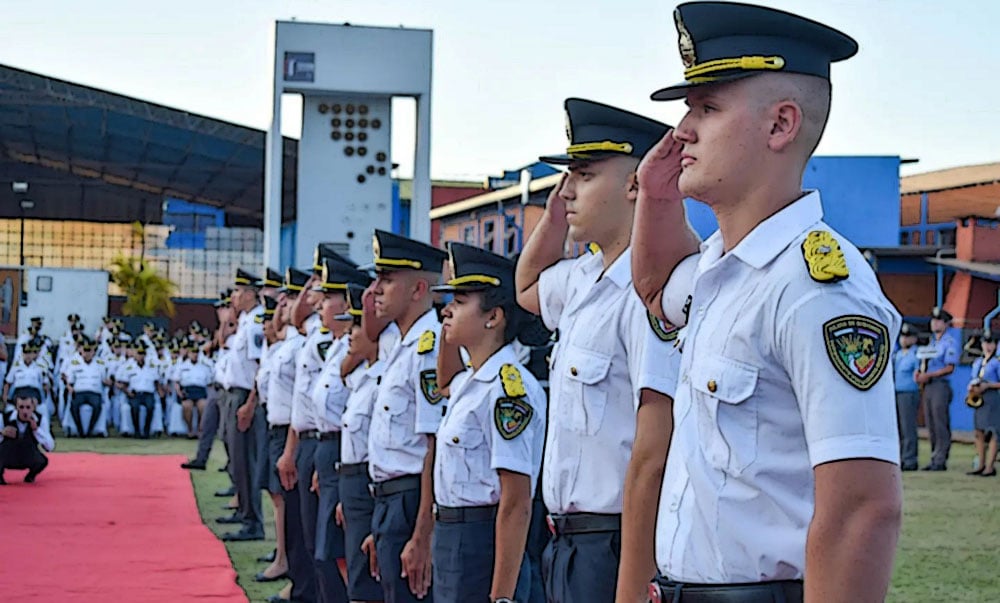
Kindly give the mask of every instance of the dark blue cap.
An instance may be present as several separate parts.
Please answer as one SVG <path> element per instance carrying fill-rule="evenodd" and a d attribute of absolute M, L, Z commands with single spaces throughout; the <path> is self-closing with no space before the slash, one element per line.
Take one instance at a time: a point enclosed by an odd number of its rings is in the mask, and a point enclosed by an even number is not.
<path fill-rule="evenodd" d="M 441 273 L 447 255 L 445 251 L 424 243 L 381 230 L 376 229 L 373 242 L 374 267 L 376 271 L 401 270 L 418 270 L 436 273 Z"/>
<path fill-rule="evenodd" d="M 336 260 L 342 263 L 350 265 L 352 267 L 357 267 L 357 264 L 345 256 L 336 251 L 336 244 L 332 243 L 319 243 L 316 248 L 313 259 L 313 270 L 318 273 L 322 270 L 324 260 L 331 259 Z"/>
<path fill-rule="evenodd" d="M 278 288 L 282 286 L 283 277 L 281 273 L 270 268 L 267 267 L 265 277 L 257 282 L 256 285 L 260 287 Z"/>
<path fill-rule="evenodd" d="M 282 289 L 284 292 L 298 293 L 304 290 L 305 285 L 310 277 L 310 273 L 289 267 L 286 271 Z"/>
<path fill-rule="evenodd" d="M 256 287 L 260 279 L 257 277 L 242 269 L 237 269 L 234 284 L 238 286 L 247 286 Z"/>
<path fill-rule="evenodd" d="M 433 291 L 449 292 L 476 291 L 492 288 L 497 288 L 509 293 L 512 300 L 515 296 L 514 277 L 515 263 L 508 258 L 465 244 L 453 242 L 448 244 L 449 250 L 449 262 L 452 276 L 445 285 L 431 287 Z"/>
<path fill-rule="evenodd" d="M 567 136 L 569 143 L 566 154 L 539 157 L 541 161 L 552 164 L 563 165 L 576 161 L 591 161 L 613 156 L 629 156 L 640 158 L 666 134 L 670 126 L 635 113 L 597 102 L 576 98 L 569 98 L 565 102 Z"/>
<path fill-rule="evenodd" d="M 352 320 L 356 318 L 360 318 L 363 314 L 363 297 L 366 287 L 353 283 L 349 283 L 347 289 L 347 297 L 349 305 L 346 313 L 337 315 L 333 318 L 336 320 Z"/>
<path fill-rule="evenodd" d="M 812 20 L 787 12 L 755 5 L 725 2 L 695 2 L 678 5 L 673 14 L 679 38 L 680 55 L 685 68 L 683 82 L 652 93 L 652 100 L 673 100 L 685 97 L 689 89 L 698 86 L 737 79 L 763 73 L 790 73 L 810 75 L 830 79 L 830 63 L 847 59 L 857 53 L 858 46 L 856 41 L 842 32 Z"/>
<path fill-rule="evenodd" d="M 346 292 L 348 285 L 352 283 L 365 287 L 371 284 L 373 280 L 369 274 L 361 271 L 351 265 L 335 259 L 324 259 L 320 282 L 311 289 L 318 292 Z"/>

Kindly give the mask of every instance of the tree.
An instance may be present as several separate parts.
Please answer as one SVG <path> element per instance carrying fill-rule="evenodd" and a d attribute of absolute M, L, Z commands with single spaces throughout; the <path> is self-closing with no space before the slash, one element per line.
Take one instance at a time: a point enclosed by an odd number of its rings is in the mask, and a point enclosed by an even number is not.
<path fill-rule="evenodd" d="M 160 313 L 172 317 L 175 313 L 175 308 L 171 298 L 176 292 L 176 285 L 166 277 L 158 273 L 156 269 L 144 261 L 144 244 L 140 257 L 118 255 L 112 261 L 111 270 L 111 279 L 126 296 L 126 300 L 122 307 L 122 314 L 126 316 L 153 317 Z M 134 234 L 143 237 L 142 225 L 137 223 L 133 227 Z"/>

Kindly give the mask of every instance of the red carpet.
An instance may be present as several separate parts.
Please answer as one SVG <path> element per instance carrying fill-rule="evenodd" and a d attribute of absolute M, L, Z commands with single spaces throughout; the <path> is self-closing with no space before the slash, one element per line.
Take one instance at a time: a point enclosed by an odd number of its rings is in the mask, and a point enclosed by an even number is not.
<path fill-rule="evenodd" d="M 183 456 L 135 456 L 74 453 L 50 455 L 50 465 L 34 485 L 21 483 L 25 472 L 6 470 L 7 486 L 0 486 L 0 590 L 3 601 L 74 602 L 183 602 L 203 599 L 227 603 L 247 602 L 223 545 L 201 522 L 188 473 L 177 468 Z"/>

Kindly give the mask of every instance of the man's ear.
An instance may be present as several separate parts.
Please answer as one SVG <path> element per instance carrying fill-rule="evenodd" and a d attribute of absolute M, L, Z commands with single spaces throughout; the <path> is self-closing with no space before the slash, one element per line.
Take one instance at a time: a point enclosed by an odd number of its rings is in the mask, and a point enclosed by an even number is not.
<path fill-rule="evenodd" d="M 629 173 L 627 181 L 627 185 L 626 198 L 631 202 L 636 202 L 639 189 L 638 180 L 636 170 Z"/>
<path fill-rule="evenodd" d="M 768 111 L 771 123 L 768 141 L 768 147 L 771 151 L 780 152 L 785 150 L 796 141 L 803 124 L 803 112 L 798 103 L 790 99 L 786 99 L 773 104 Z"/>

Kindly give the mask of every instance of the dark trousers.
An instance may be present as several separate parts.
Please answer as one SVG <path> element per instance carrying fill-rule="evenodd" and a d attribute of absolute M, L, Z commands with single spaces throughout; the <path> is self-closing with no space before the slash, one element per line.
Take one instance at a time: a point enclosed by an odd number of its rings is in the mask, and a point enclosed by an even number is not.
<path fill-rule="evenodd" d="M 420 489 L 406 491 L 376 498 L 372 520 L 372 534 L 374 538 L 385 603 L 415 603 L 419 601 L 435 601 L 434 588 L 429 589 L 427 595 L 423 600 L 419 599 L 410 591 L 407 579 L 401 577 L 402 569 L 400 555 L 407 542 L 411 539 L 415 525 L 420 499 Z"/>
<path fill-rule="evenodd" d="M 925 385 L 923 395 L 926 423 L 928 427 L 931 444 L 931 465 L 945 467 L 949 456 L 951 441 L 950 414 L 950 405 L 952 397 L 952 389 L 950 383 L 943 377 Z"/>
<path fill-rule="evenodd" d="M 432 558 L 433 566 L 434 603 L 463 603 L 467 601 L 488 601 L 492 586 L 495 557 L 495 535 L 496 523 L 494 519 L 454 523 L 436 522 L 434 528 Z M 523 555 L 514 600 L 525 601 L 530 591 L 530 570 L 527 555 Z"/>
<path fill-rule="evenodd" d="M 238 499 L 239 508 L 238 512 L 243 521 L 243 530 L 255 533 L 263 533 L 263 523 L 257 453 L 260 448 L 257 441 L 264 418 L 262 409 L 257 405 L 250 427 L 241 433 L 235 426 L 237 409 L 246 402 L 250 391 L 240 388 L 231 388 L 228 392 L 228 402 L 234 428 L 231 440 L 231 453 L 230 464 Z"/>
<path fill-rule="evenodd" d="M 155 403 L 155 398 L 152 393 L 142 392 L 137 392 L 133 397 L 129 398 L 129 403 L 134 433 L 136 437 L 145 438 L 149 438 L 150 436 L 153 419 Z M 143 407 L 146 411 L 145 420 L 141 428 L 140 426 L 140 411 Z"/>
<path fill-rule="evenodd" d="M 220 410 L 218 398 L 218 394 L 210 390 L 205 407 L 204 416 L 201 420 L 202 431 L 199 435 L 197 451 L 195 457 L 195 462 L 203 464 L 207 463 L 213 444 L 214 439 L 218 432 L 220 424 Z"/>
<path fill-rule="evenodd" d="M 539 487 L 533 503 L 532 513 L 526 545 L 526 554 L 528 559 L 531 576 L 530 589 L 527 596 L 523 599 L 524 603 L 545 603 L 545 598 L 542 574 L 542 559 L 544 551 L 552 537 L 546 521 L 547 510 L 541 497 L 541 488 Z M 522 601 L 519 597 L 518 601 Z"/>
<path fill-rule="evenodd" d="M 318 600 L 327 603 L 335 603 L 346 602 L 346 589 L 335 562 L 331 563 L 317 561 L 317 524 L 319 513 L 319 496 L 310 490 L 312 475 L 316 467 L 315 460 L 319 442 L 314 439 L 304 439 L 299 441 L 296 451 L 296 469 L 298 476 L 299 507 L 301 518 L 302 532 L 307 552 L 312 564 L 319 595 Z"/>
<path fill-rule="evenodd" d="M 371 531 L 374 502 L 368 490 L 369 477 L 367 470 L 350 475 L 340 474 L 339 487 L 345 523 L 344 532 L 344 541 L 348 580 L 348 593 L 352 601 L 377 601 L 382 599 L 383 595 L 382 587 L 371 576 L 368 555 L 360 549 L 362 544 Z"/>
<path fill-rule="evenodd" d="M 85 437 L 92 435 L 99 420 L 103 401 L 100 393 L 90 392 L 76 392 L 72 398 L 70 406 L 70 411 L 77 428 L 78 435 Z M 81 417 L 81 406 L 88 405 L 91 409 L 91 415 L 88 427 L 85 430 Z"/>
<path fill-rule="evenodd" d="M 29 469 L 28 475 L 33 477 L 42 472 L 48 464 L 48 459 L 39 449 L 37 441 L 33 435 L 24 434 L 12 439 L 4 438 L 0 443 L 0 479 L 5 469 Z"/>
<path fill-rule="evenodd" d="M 615 597 L 621 542 L 620 531 L 556 535 L 551 541 L 543 554 L 543 575 L 546 599 L 550 603 L 573 603 L 581 601 L 614 601 Z"/>
<path fill-rule="evenodd" d="M 291 600 L 305 603 L 316 603 L 318 599 L 315 565 L 306 545 L 306 540 L 303 529 L 299 489 L 295 487 L 290 490 L 282 490 L 285 503 L 285 541 L 289 567 L 288 573 L 293 585 L 291 595 Z M 299 480 L 303 479 L 300 473 Z"/>
<path fill-rule="evenodd" d="M 338 567 L 337 560 L 344 557 L 344 535 L 342 529 L 335 523 L 335 508 L 340 501 L 339 486 L 339 476 L 335 470 L 340 458 L 340 437 L 319 441 L 315 449 L 314 464 L 320 489 L 318 499 L 316 526 L 316 559 L 321 598 L 326 603 L 348 602 L 346 586 Z"/>
<path fill-rule="evenodd" d="M 900 443 L 901 465 L 907 468 L 915 468 L 918 463 L 918 449 L 917 416 L 920 399 L 918 391 L 910 392 L 896 392 L 896 398 L 898 425 Z"/>

